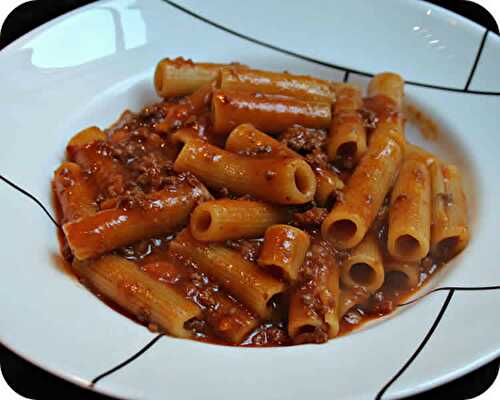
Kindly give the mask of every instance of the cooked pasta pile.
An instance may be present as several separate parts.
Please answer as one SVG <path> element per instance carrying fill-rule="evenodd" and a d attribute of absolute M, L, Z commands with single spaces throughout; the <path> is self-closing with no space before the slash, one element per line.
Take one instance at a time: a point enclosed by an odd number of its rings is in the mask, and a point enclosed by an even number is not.
<path fill-rule="evenodd" d="M 88 128 L 76 134 L 66 146 L 66 161 L 56 170 L 53 182 L 63 233 L 63 254 L 79 277 L 89 288 L 150 328 L 176 336 L 236 345 L 271 346 L 324 342 L 359 326 L 363 321 L 390 313 L 397 303 L 420 287 L 439 266 L 464 249 L 469 239 L 466 202 L 457 168 L 405 140 L 403 111 L 404 83 L 399 74 L 381 73 L 371 80 L 366 98 L 357 86 L 284 73 L 259 71 L 240 64 L 195 63 L 181 58 L 159 62 L 153 82 L 163 100 L 136 113 L 126 111 L 110 129 Z"/>

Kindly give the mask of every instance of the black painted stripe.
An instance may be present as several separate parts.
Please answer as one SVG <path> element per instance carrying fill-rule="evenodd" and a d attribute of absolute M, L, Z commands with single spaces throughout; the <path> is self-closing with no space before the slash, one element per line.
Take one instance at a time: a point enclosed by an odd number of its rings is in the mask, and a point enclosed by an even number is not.
<path fill-rule="evenodd" d="M 367 77 L 374 77 L 373 73 L 367 72 L 315 59 L 311 57 L 282 48 L 233 30 L 196 13 L 170 0 L 162 0 L 162 1 L 179 10 L 191 16 L 216 28 L 235 36 L 253 43 L 296 58 L 349 73 L 353 73 Z M 406 84 L 426 88 L 442 90 L 453 92 L 493 96 L 500 96 L 500 92 L 478 91 L 469 91 L 461 88 L 457 88 L 428 84 L 415 81 L 405 81 Z"/>
<path fill-rule="evenodd" d="M 108 376 L 121 369 L 135 360 L 143 354 L 153 346 L 160 338 L 164 336 L 164 334 L 159 334 L 147 344 L 140 350 L 129 358 L 124 361 L 116 366 L 105 372 L 99 375 L 91 381 L 90 388 L 94 387 L 99 381 Z"/>
<path fill-rule="evenodd" d="M 489 30 L 486 30 L 481 41 L 479 48 L 476 55 L 475 61 L 471 70 L 469 77 L 465 86 L 465 91 L 468 91 L 469 87 L 471 83 L 476 70 L 483 50 L 487 37 L 489 33 Z"/>
<path fill-rule="evenodd" d="M 442 287 L 434 289 L 423 295 L 410 301 L 402 303 L 397 306 L 400 307 L 412 304 L 435 292 L 452 290 L 455 291 L 483 291 L 500 290 L 500 286 L 489 286 L 467 287 L 455 287 L 452 286 L 448 287 Z"/>
<path fill-rule="evenodd" d="M 348 82 L 350 74 L 350 72 L 349 71 L 345 71 L 344 77 L 343 80 L 344 83 Z"/>
<path fill-rule="evenodd" d="M 429 340 L 438 326 L 445 312 L 449 305 L 454 293 L 454 289 L 451 289 L 448 294 L 433 324 L 428 332 L 416 350 L 411 356 L 408 360 L 403 366 L 391 379 L 376 395 L 375 400 L 380 400 L 384 394 L 389 388 L 406 370 L 417 357 Z"/>
<path fill-rule="evenodd" d="M 8 179 L 1 175 L 0 174 L 0 179 L 10 186 L 18 191 L 32 200 L 41 208 L 54 224 L 56 226 L 60 229 L 60 227 L 56 220 L 50 213 L 40 200 L 39 200 L 33 195 L 24 189 L 20 187 Z"/>

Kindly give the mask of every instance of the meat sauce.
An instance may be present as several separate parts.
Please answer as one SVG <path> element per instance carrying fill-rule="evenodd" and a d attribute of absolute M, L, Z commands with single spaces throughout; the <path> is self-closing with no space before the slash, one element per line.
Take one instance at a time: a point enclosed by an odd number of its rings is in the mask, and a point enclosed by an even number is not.
<path fill-rule="evenodd" d="M 212 134 L 209 114 L 208 99 L 201 99 L 205 106 L 201 111 L 190 103 L 189 97 L 166 100 L 145 108 L 139 113 L 125 112 L 115 124 L 106 131 L 108 141 L 99 143 L 99 151 L 109 157 L 120 166 L 121 173 L 109 177 L 109 186 L 97 195 L 97 205 L 99 210 L 111 208 L 128 208 L 141 205 L 146 195 L 161 189 L 176 182 L 180 177 L 172 170 L 173 162 L 179 150 L 166 133 L 170 133 L 181 127 L 191 127 L 203 140 L 220 145 L 220 137 Z M 214 297 L 221 290 L 210 278 L 199 271 L 196 265 L 184 262 L 185 275 L 169 275 L 154 268 L 157 264 L 174 257 L 168 250 L 168 244 L 176 235 L 168 235 L 144 240 L 113 251 L 118 255 L 135 262 L 151 276 L 160 281 L 168 280 L 176 285 L 203 310 L 216 306 Z M 424 284 L 440 265 L 435 261 L 426 257 L 421 263 L 419 285 L 412 289 L 401 289 L 402 285 L 395 279 L 387 279 L 382 288 L 371 296 L 360 293 L 361 302 L 345 314 L 340 323 L 340 335 L 346 334 L 369 321 L 390 313 Z M 314 202 L 294 208 L 289 223 L 306 231 L 311 235 L 315 250 L 310 251 L 300 271 L 303 282 L 313 281 L 314 275 L 320 273 L 325 267 L 325 257 L 333 257 L 338 265 L 344 262 L 350 254 L 346 251 L 337 251 L 320 237 L 319 230 L 322 222 L 328 213 L 327 209 L 318 207 Z M 292 126 L 276 138 L 303 156 L 311 166 L 329 169 L 336 172 L 346 182 L 351 173 L 345 160 L 334 166 L 328 162 L 325 148 L 326 130 L 316 129 Z M 288 297 L 286 293 L 273 301 L 273 318 L 259 326 L 242 342 L 240 346 L 285 346 L 293 344 L 286 330 Z M 239 251 L 246 260 L 254 262 L 258 259 L 262 239 L 229 241 L 224 244 L 229 248 Z M 186 327 L 196 332 L 195 339 L 212 343 L 229 345 L 202 321 L 196 320 Z M 382 206 L 373 228 L 385 248 L 388 202 Z M 368 128 L 373 128 L 376 124 L 375 113 L 382 105 L 367 101 L 361 113 Z M 147 325 L 151 331 L 159 331 L 157 326 L 146 323 L 94 292 L 106 304 L 136 322 Z M 61 230 L 59 236 L 61 253 L 68 264 L 73 260 Z M 216 198 L 239 198 L 223 188 L 210 193 Z M 303 296 L 305 302 L 310 301 L 311 308 L 320 307 L 309 292 L 305 283 Z M 327 340 L 326 332 L 316 331 L 310 341 L 319 343 Z M 243 307 L 236 299 L 231 298 L 235 307 Z M 60 209 L 55 201 L 59 222 L 61 218 Z M 214 324 L 224 324 L 224 315 Z M 87 171 L 91 180 L 93 171 Z M 270 152 L 263 147 L 262 152 Z M 340 192 L 337 201 L 342 199 Z"/>

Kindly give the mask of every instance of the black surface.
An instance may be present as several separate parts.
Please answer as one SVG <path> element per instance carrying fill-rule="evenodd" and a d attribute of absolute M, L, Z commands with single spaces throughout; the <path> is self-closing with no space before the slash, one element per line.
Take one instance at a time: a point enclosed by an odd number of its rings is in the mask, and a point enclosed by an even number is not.
<path fill-rule="evenodd" d="M 56 396 L 66 399 L 83 400 L 107 400 L 111 398 L 88 391 L 56 377 L 22 359 L 0 344 L 0 360 L 1 368 L 4 378 L 13 389 L 21 395 L 33 399 L 52 399 Z M 37 0 L 25 3 L 14 10 L 7 18 L 2 27 L 0 37 L 0 49 L 27 32 L 54 18 L 78 7 L 93 2 L 92 0 Z M 498 359 L 461 378 L 428 392 L 410 398 L 412 400 L 439 399 L 470 399 L 479 395 L 489 388 L 498 374 L 500 359 Z M 484 26 L 491 31 L 498 33 L 498 27 L 490 13 L 480 6 L 470 1 L 454 0 L 431 0 L 430 2 L 449 9 L 470 19 Z"/>

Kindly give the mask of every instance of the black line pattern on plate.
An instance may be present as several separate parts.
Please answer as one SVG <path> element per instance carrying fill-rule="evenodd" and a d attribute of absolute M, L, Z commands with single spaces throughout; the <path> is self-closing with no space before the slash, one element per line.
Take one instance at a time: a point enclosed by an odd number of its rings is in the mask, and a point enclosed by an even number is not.
<path fill-rule="evenodd" d="M 10 186 L 29 198 L 35 202 L 45 213 L 56 227 L 60 228 L 60 226 L 57 222 L 56 220 L 50 213 L 40 200 L 39 200 L 33 195 L 24 189 L 20 187 L 13 182 L 6 178 L 2 175 L 0 173 L 0 179 Z"/>
<path fill-rule="evenodd" d="M 448 294 L 434 322 L 426 335 L 418 347 L 408 360 L 402 367 L 376 395 L 375 400 L 381 400 L 383 395 L 389 388 L 406 370 L 417 357 L 429 340 L 438 326 L 446 310 L 447 309 L 454 294 L 454 289 L 450 289 Z"/>
<path fill-rule="evenodd" d="M 412 304 L 435 292 L 450 290 L 457 291 L 483 291 L 500 290 L 500 286 L 489 286 L 467 287 L 458 287 L 451 286 L 447 287 L 440 287 L 436 288 L 421 296 L 407 302 L 396 305 L 400 307 Z"/>
<path fill-rule="evenodd" d="M 344 83 L 348 82 L 350 74 L 350 72 L 349 71 L 345 71 L 344 77 L 343 80 Z"/>
<path fill-rule="evenodd" d="M 490 30 L 486 30 L 483 36 L 479 47 L 476 56 L 475 61 L 472 68 L 468 79 L 464 91 L 468 91 L 479 62 L 482 52 L 488 36 Z"/>
<path fill-rule="evenodd" d="M 110 375 L 126 366 L 132 362 L 143 354 L 153 346 L 158 340 L 164 336 L 164 334 L 159 334 L 136 353 L 121 363 L 107 371 L 99 375 L 91 381 L 90 388 L 93 388 L 99 381 L 105 377 Z"/>
<path fill-rule="evenodd" d="M 335 69 L 343 71 L 346 73 L 353 73 L 367 77 L 374 77 L 373 73 L 367 72 L 315 59 L 311 57 L 282 48 L 262 41 L 231 29 L 198 14 L 170 0 L 161 0 L 165 3 L 197 19 L 225 32 L 245 40 L 253 43 L 299 59 Z M 482 95 L 500 96 L 500 92 L 478 91 L 467 90 L 460 88 L 442 86 L 414 81 L 405 81 L 406 84 L 421 87 L 462 93 Z M 344 75 L 344 79 L 346 79 L 346 75 Z"/>

